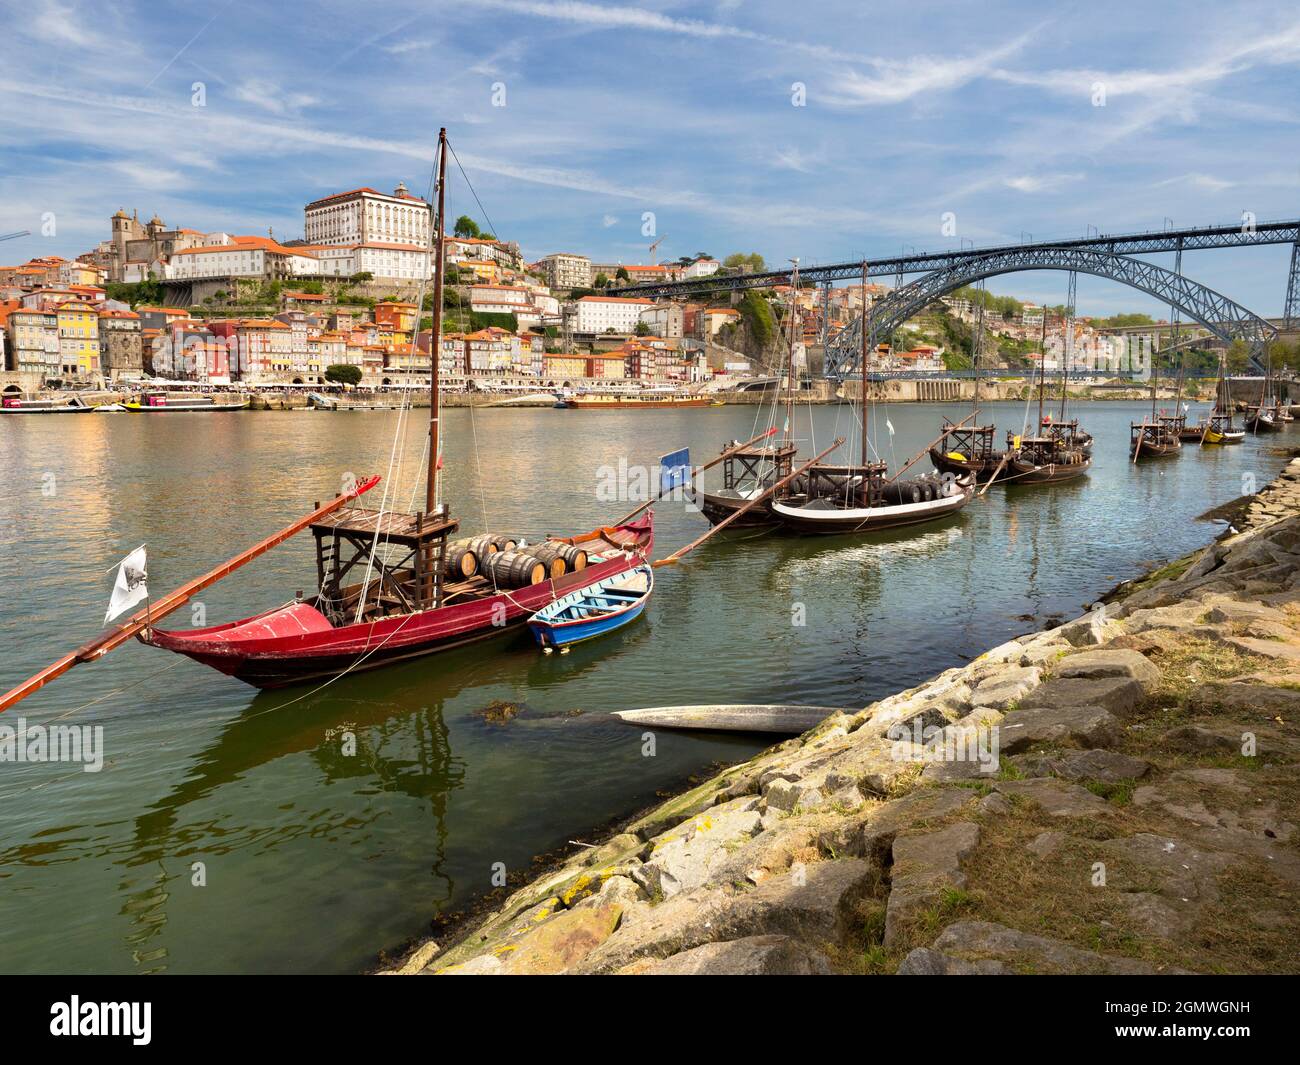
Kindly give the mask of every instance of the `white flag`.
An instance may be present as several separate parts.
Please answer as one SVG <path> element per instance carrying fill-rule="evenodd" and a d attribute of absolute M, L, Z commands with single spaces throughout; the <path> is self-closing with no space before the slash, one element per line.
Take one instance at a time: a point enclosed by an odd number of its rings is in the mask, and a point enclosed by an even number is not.
<path fill-rule="evenodd" d="M 894 435 L 895 431 L 894 427 L 888 417 L 886 417 L 886 423 L 887 429 L 891 437 Z"/>
<path fill-rule="evenodd" d="M 141 546 L 123 559 L 119 567 L 109 606 L 105 618 L 105 624 L 148 597 L 145 547 Z"/>

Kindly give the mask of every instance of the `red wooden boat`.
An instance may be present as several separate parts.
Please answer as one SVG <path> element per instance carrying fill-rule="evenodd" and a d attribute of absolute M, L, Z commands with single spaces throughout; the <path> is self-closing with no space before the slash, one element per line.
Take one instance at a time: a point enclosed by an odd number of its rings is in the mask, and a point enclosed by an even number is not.
<path fill-rule="evenodd" d="M 357 623 L 333 624 L 328 612 L 333 608 L 327 598 L 316 596 L 226 624 L 191 630 L 147 630 L 140 637 L 144 642 L 188 656 L 254 686 L 268 688 L 377 667 L 521 630 L 532 613 L 577 589 L 642 564 L 653 546 L 652 516 L 648 513 L 637 521 L 612 528 L 604 528 L 562 541 L 585 549 L 589 560 L 587 568 L 525 587 L 497 589 L 485 575 L 444 587 L 442 605 L 412 611 L 383 613 Z"/>

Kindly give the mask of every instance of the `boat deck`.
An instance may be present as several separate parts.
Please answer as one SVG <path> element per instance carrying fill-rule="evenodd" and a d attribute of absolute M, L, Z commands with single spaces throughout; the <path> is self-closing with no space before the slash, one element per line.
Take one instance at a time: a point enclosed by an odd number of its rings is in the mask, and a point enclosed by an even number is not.
<path fill-rule="evenodd" d="M 359 536 L 373 538 L 376 534 L 390 543 L 412 545 L 428 539 L 445 536 L 458 528 L 459 522 L 448 519 L 427 519 L 425 515 L 357 508 L 343 508 L 310 526 L 312 532 L 319 535 Z"/>

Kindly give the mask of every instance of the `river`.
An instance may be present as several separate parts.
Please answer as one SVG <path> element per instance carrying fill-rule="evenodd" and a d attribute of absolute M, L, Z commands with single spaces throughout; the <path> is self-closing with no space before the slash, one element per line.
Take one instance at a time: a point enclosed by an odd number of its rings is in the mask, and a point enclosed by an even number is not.
<path fill-rule="evenodd" d="M 648 803 L 714 762 L 743 760 L 763 745 L 746 737 L 658 734 L 653 757 L 644 755 L 641 732 L 601 715 L 610 709 L 689 702 L 798 702 L 856 707 L 957 664 L 1012 636 L 1073 615 L 1110 585 L 1208 541 L 1217 527 L 1194 518 L 1276 475 L 1294 432 L 1134 466 L 1127 461 L 1128 424 L 1143 405 L 1103 401 L 1077 407 L 1097 443 L 1090 477 L 1055 488 L 994 489 L 942 525 L 866 540 L 799 540 L 750 529 L 722 534 L 679 566 L 661 569 L 647 616 L 624 631 L 561 656 L 541 657 L 523 634 L 307 689 L 261 693 L 188 660 L 134 643 L 68 674 L 0 718 L 103 726 L 107 762 L 98 774 L 65 764 L 0 764 L 0 972 L 356 972 L 373 963 L 376 951 L 422 934 L 434 913 L 457 909 L 492 886 L 494 871 L 527 869 L 532 857 Z M 262 413 L 0 418 L 7 477 L 0 508 L 5 578 L 0 604 L 0 687 L 6 688 L 98 633 L 117 560 L 146 543 L 151 587 L 158 595 L 225 559 L 334 494 L 344 474 L 386 473 L 398 414 Z M 447 410 L 446 493 L 466 532 L 563 533 L 588 530 L 631 507 L 598 499 L 601 467 L 646 464 L 685 444 L 699 463 L 730 439 L 753 436 L 757 407 L 669 411 Z M 301 536 L 201 594 L 209 625 L 274 606 L 314 582 L 310 537 Z M 877 407 L 872 424 L 880 450 L 895 466 L 933 437 L 942 416 L 963 417 L 958 404 Z M 794 424 L 806 455 L 848 427 L 848 407 L 800 408 Z M 707 526 L 680 502 L 656 507 L 657 555 L 686 543 Z M 425 427 L 417 411 L 403 435 L 402 503 L 415 491 Z M 523 703 L 527 712 L 505 725 L 477 713 L 496 699 Z M 1023 404 L 987 408 L 1002 429 L 1022 424 Z M 191 623 L 186 607 L 170 623 Z"/>

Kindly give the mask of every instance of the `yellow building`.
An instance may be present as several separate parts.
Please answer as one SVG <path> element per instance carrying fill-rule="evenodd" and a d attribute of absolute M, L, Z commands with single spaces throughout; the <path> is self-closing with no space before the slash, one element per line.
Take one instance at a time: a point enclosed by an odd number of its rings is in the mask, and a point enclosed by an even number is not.
<path fill-rule="evenodd" d="M 549 379 L 574 378 L 582 378 L 587 376 L 587 360 L 585 356 L 548 353 L 543 356 L 543 376 Z"/>
<path fill-rule="evenodd" d="M 78 301 L 67 301 L 57 306 L 57 315 L 61 372 L 66 375 L 89 376 L 100 373 L 99 314 L 90 304 Z"/>
<path fill-rule="evenodd" d="M 468 270 L 474 273 L 476 280 L 496 284 L 501 276 L 500 268 L 496 262 L 490 260 L 468 259 L 461 260 L 455 264 L 462 272 Z"/>

